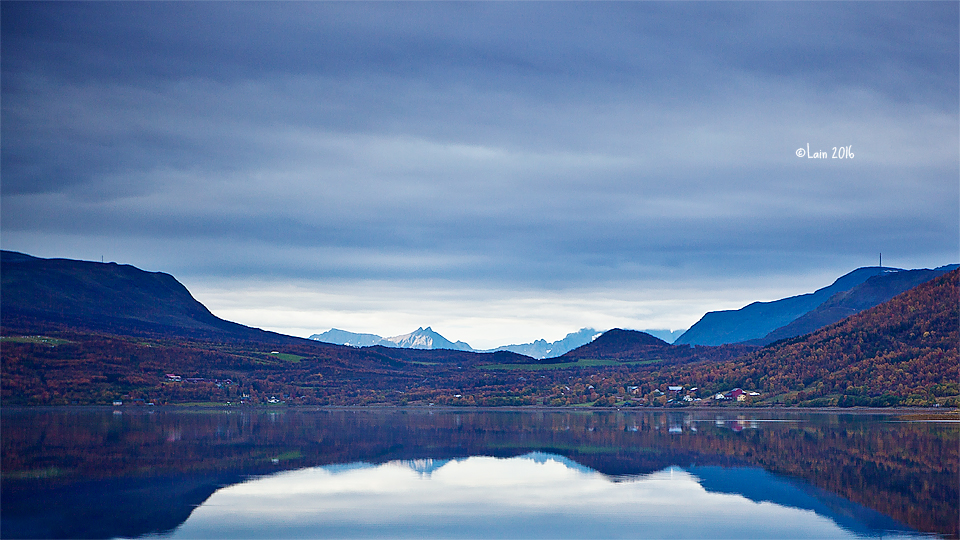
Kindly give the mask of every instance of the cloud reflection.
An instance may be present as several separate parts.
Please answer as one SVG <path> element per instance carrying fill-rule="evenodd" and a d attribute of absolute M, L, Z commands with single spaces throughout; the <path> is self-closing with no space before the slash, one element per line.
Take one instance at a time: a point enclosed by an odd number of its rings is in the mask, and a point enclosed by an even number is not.
<path fill-rule="evenodd" d="M 513 458 L 474 457 L 445 461 L 426 460 L 303 469 L 255 479 L 217 491 L 171 537 L 176 538 L 533 538 L 854 538 L 858 537 L 812 511 L 753 501 L 739 495 L 711 492 L 703 488 L 694 474 L 672 467 L 649 475 L 616 480 L 558 456 L 536 453 Z"/>

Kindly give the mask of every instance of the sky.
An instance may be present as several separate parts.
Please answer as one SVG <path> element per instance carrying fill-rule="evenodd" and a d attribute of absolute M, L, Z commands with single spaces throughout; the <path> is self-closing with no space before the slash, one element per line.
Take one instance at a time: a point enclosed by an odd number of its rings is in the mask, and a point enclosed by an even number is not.
<path fill-rule="evenodd" d="M 2 89 L 0 137 L 0 247 L 37 256 L 113 261 L 173 274 L 218 317 L 303 337 L 335 328 L 391 336 L 426 327 L 479 348 L 561 337 L 580 328 L 686 329 L 707 312 L 814 291 L 857 267 L 878 265 L 921 269 L 960 261 L 960 5 L 956 2 L 519 2 L 147 2 L 0 3 Z"/>

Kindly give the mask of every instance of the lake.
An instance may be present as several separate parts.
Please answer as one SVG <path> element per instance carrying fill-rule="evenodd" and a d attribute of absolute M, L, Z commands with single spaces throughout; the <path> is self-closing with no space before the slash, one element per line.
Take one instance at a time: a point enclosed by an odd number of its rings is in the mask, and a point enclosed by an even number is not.
<path fill-rule="evenodd" d="M 120 408 L 4 409 L 2 413 L 2 483 L 0 534 L 3 538 L 851 538 L 959 537 L 960 531 L 960 424 L 957 416 L 911 412 L 818 412 L 710 409 L 644 410 L 493 410 L 413 408 L 356 409 L 241 409 L 219 410 L 127 407 Z"/>

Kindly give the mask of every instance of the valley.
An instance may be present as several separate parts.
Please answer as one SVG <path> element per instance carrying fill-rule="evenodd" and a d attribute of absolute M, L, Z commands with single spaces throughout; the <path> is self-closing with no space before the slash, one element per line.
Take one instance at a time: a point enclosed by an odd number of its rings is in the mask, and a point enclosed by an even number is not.
<path fill-rule="evenodd" d="M 338 345 L 267 332 L 216 318 L 171 276 L 120 265 L 39 259 L 4 251 L 2 328 L 2 399 L 6 405 L 112 405 L 283 406 L 300 405 L 367 406 L 721 407 L 728 406 L 876 407 L 881 406 L 954 407 L 958 406 L 958 270 L 944 268 L 921 275 L 931 278 L 892 297 L 889 287 L 871 297 L 885 300 L 817 330 L 762 345 L 752 340 L 717 345 L 671 344 L 644 332 L 613 329 L 557 357 L 536 358 L 505 350 L 482 352 L 452 349 Z M 850 303 L 858 287 L 882 288 L 891 275 L 918 280 L 915 272 L 874 273 L 848 289 L 830 295 L 826 310 Z"/>

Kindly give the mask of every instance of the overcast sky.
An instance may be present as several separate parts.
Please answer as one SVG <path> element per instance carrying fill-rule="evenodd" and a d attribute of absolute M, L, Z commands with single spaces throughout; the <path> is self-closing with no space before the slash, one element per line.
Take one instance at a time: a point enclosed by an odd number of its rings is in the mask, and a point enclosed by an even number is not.
<path fill-rule="evenodd" d="M 243 323 L 303 336 L 333 328 L 395 336 L 424 325 L 477 347 L 560 337 L 581 327 L 687 328 L 705 312 L 811 291 L 855 268 L 878 264 L 910 268 L 939 266 L 960 260 L 959 3 L 887 2 L 294 3 L 60 3 L 3 1 L 2 9 L 2 248 L 42 256 L 115 261 L 175 275 L 217 315 Z M 833 159 L 833 148 L 850 145 L 854 158 Z M 828 159 L 797 157 L 808 149 Z"/>

